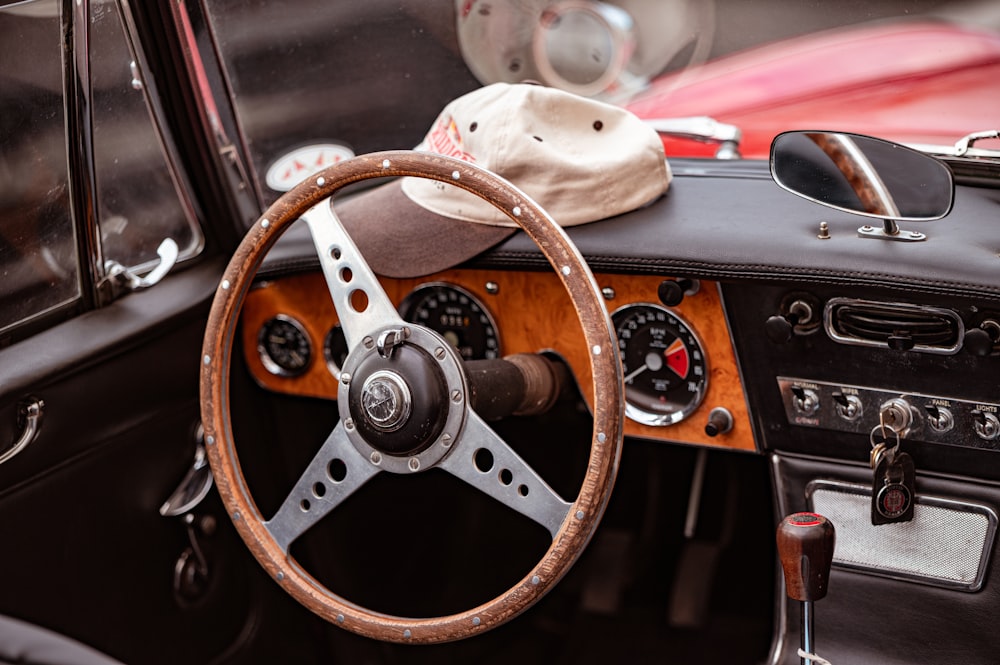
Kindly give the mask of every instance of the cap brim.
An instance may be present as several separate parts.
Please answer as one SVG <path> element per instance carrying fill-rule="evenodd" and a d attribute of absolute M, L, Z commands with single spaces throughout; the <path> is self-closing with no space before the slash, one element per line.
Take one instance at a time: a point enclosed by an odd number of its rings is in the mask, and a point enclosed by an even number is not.
<path fill-rule="evenodd" d="M 419 277 L 457 266 L 469 260 L 513 235 L 519 229 L 457 220 L 432 213 L 410 200 L 402 191 L 402 180 L 398 179 L 378 188 L 334 203 L 334 210 L 370 267 L 379 275 L 398 278 Z"/>

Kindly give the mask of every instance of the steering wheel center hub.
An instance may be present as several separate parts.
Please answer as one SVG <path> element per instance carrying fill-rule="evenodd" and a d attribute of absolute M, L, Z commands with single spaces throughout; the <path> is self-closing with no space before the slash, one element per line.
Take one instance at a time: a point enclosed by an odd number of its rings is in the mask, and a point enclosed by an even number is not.
<path fill-rule="evenodd" d="M 412 398 L 407 382 L 394 371 L 380 370 L 371 374 L 363 383 L 361 401 L 364 416 L 368 424 L 379 431 L 390 432 L 398 430 L 405 424 L 412 412 Z"/>
<path fill-rule="evenodd" d="M 375 344 L 361 346 L 345 360 L 342 371 L 347 380 L 341 381 L 338 404 L 348 437 L 361 454 L 384 470 L 397 473 L 409 473 L 430 468 L 451 451 L 450 447 L 461 431 L 464 418 L 466 388 L 460 360 L 440 336 L 419 326 L 409 326 L 406 338 L 394 346 L 391 353 L 381 353 Z M 380 336 L 376 330 L 370 336 L 373 340 Z"/>

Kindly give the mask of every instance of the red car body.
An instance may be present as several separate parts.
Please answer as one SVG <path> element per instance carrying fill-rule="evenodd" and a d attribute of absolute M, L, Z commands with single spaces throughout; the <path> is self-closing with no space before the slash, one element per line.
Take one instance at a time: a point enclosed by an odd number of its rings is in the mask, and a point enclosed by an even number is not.
<path fill-rule="evenodd" d="M 1000 34 L 950 23 L 917 21 L 832 31 L 784 41 L 723 57 L 698 67 L 660 77 L 627 107 L 644 119 L 707 115 L 742 129 L 741 154 L 747 158 L 766 158 L 772 138 L 788 129 L 832 129 L 862 133 L 910 144 L 951 145 L 970 132 L 996 128 L 1000 121 Z M 664 136 L 667 156 L 713 156 L 715 146 Z"/>

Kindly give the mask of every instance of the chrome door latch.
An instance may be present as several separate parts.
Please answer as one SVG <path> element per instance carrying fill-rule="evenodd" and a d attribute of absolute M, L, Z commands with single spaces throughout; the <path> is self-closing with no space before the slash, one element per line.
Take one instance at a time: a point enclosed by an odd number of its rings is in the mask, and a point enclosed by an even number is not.
<path fill-rule="evenodd" d="M 43 412 L 44 402 L 37 398 L 30 398 L 21 404 L 18 418 L 21 429 L 21 434 L 11 446 L 0 453 L 0 464 L 3 464 L 21 452 L 36 439 L 39 432 Z"/>

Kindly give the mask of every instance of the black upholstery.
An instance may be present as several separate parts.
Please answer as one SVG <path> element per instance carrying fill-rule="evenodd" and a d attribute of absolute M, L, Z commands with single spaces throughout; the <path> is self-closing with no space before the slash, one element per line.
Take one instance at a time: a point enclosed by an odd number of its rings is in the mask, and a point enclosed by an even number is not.
<path fill-rule="evenodd" d="M 10 617 L 0 616 L 0 665 L 121 665 L 118 661 L 74 640 L 43 628 Z"/>

